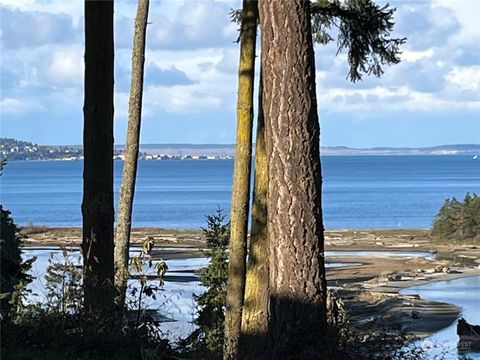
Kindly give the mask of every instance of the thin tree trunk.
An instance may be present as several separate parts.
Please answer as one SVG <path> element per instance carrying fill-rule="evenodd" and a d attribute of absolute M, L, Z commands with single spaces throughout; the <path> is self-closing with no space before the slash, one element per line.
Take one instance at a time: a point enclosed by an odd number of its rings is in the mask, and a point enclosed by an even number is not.
<path fill-rule="evenodd" d="M 274 359 L 282 359 L 301 354 L 305 349 L 321 342 L 326 330 L 326 288 L 323 245 L 324 241 L 321 199 L 321 172 L 319 148 L 319 133 L 315 81 L 315 68 L 310 16 L 310 2 L 303 0 L 278 1 L 274 0 L 262 0 L 259 5 L 262 36 L 262 69 L 264 82 L 263 103 L 266 130 L 265 134 L 268 159 L 268 194 L 267 198 L 268 218 L 270 306 L 269 339 L 272 346 L 270 356 Z"/>
<path fill-rule="evenodd" d="M 264 358 L 265 345 L 264 340 L 268 332 L 269 304 L 268 252 L 267 213 L 268 169 L 268 160 L 265 146 L 263 109 L 261 105 L 263 87 L 262 80 L 262 74 L 260 71 L 259 99 L 255 156 L 255 167 L 251 230 L 244 302 L 242 317 L 242 331 L 240 341 L 240 359 L 255 359 Z"/>
<path fill-rule="evenodd" d="M 146 33 L 149 5 L 149 0 L 138 0 L 132 55 L 132 75 L 130 92 L 128 126 L 125 150 L 125 157 L 123 169 L 122 183 L 120 193 L 115 244 L 115 284 L 117 292 L 117 304 L 120 309 L 124 309 L 126 288 L 129 274 L 128 269 L 132 210 L 135 188 L 138 159 L 140 135 L 144 72 Z"/>
<path fill-rule="evenodd" d="M 237 133 L 231 209 L 231 231 L 229 247 L 229 268 L 226 300 L 224 360 L 237 359 L 238 344 L 241 328 L 242 309 L 245 285 L 247 238 L 248 226 L 251 162 L 253 110 L 254 74 L 256 38 L 256 32 L 258 13 L 257 0 L 244 0 L 240 40 L 240 53 L 237 110 Z"/>
<path fill-rule="evenodd" d="M 113 99 L 114 81 L 114 51 L 113 18 L 114 10 L 113 1 L 97 1 L 85 0 L 85 80 L 84 119 L 84 158 L 82 215 L 83 219 L 83 235 L 82 246 L 84 261 L 84 286 L 85 306 L 86 310 L 96 312 L 113 310 L 114 300 L 113 230 L 114 224 L 113 180 L 113 123 L 114 103 Z"/>

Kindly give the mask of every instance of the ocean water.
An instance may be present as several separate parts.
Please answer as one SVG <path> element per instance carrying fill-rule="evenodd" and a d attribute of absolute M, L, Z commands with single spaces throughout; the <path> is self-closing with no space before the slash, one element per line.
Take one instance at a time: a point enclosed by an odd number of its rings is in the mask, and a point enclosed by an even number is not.
<path fill-rule="evenodd" d="M 322 156 L 324 221 L 326 229 L 351 228 L 430 228 L 434 216 L 446 198 L 454 197 L 461 198 L 468 192 L 480 193 L 480 160 L 465 156 Z M 223 208 L 225 215 L 229 213 L 233 165 L 231 160 L 209 161 L 140 161 L 134 207 L 133 226 L 154 226 L 168 228 L 199 228 L 205 225 L 205 215 L 214 213 L 217 208 Z M 10 161 L 0 178 L 1 204 L 12 212 L 13 219 L 20 225 L 81 226 L 82 175 L 83 163 L 79 161 Z M 115 197 L 117 201 L 121 178 L 122 161 L 115 161 Z"/>

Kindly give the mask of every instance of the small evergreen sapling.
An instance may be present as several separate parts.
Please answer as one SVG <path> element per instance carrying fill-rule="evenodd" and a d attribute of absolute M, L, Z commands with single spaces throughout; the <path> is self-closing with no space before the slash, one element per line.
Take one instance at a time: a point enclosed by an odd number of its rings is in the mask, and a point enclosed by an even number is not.
<path fill-rule="evenodd" d="M 194 322 L 198 328 L 185 340 L 186 344 L 191 346 L 194 351 L 209 359 L 221 359 L 223 346 L 226 292 L 228 273 L 228 256 L 227 252 L 230 235 L 230 224 L 225 222 L 225 217 L 222 213 L 222 209 L 218 209 L 216 214 L 207 216 L 207 226 L 203 231 L 205 235 L 208 249 L 204 252 L 210 259 L 209 265 L 200 270 L 200 280 L 203 286 L 207 287 L 207 291 L 201 295 L 193 295 L 198 305 L 198 313 Z"/>

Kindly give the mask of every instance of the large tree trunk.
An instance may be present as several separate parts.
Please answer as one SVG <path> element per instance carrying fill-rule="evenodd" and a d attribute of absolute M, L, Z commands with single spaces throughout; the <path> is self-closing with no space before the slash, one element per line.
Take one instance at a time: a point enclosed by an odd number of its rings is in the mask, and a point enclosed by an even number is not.
<path fill-rule="evenodd" d="M 264 82 L 263 103 L 268 161 L 268 226 L 269 248 L 270 319 L 269 336 L 272 346 L 271 356 L 275 359 L 282 359 L 302 352 L 306 347 L 313 346 L 321 340 L 326 330 L 326 288 L 323 245 L 324 241 L 321 201 L 321 171 L 319 151 L 319 128 L 316 99 L 314 54 L 312 41 L 309 2 L 305 0 L 291 0 L 287 1 L 263 0 L 260 4 L 260 19 L 262 35 L 262 69 Z"/>
<path fill-rule="evenodd" d="M 129 272 L 128 271 L 129 249 L 131 226 L 132 210 L 135 188 L 138 159 L 140 135 L 144 72 L 146 33 L 149 5 L 149 0 L 138 0 L 132 55 L 132 73 L 129 104 L 128 128 L 125 149 L 125 158 L 123 168 L 123 172 L 122 183 L 120 193 L 115 244 L 115 284 L 117 292 L 117 304 L 122 310 L 125 302 L 125 295 Z"/>
<path fill-rule="evenodd" d="M 267 218 L 268 165 L 268 160 L 265 146 L 263 110 L 261 105 L 263 88 L 262 81 L 262 74 L 260 74 L 259 98 L 255 158 L 255 168 L 251 231 L 244 303 L 242 318 L 242 332 L 240 340 L 240 359 L 257 359 L 264 358 L 266 346 L 264 341 L 268 331 L 269 309 L 268 247 Z"/>
<path fill-rule="evenodd" d="M 83 219 L 83 239 L 82 246 L 84 261 L 84 285 L 85 305 L 86 311 L 109 311 L 113 309 L 114 299 L 113 230 L 114 220 L 113 185 L 113 122 L 114 104 L 113 100 L 114 80 L 114 52 L 113 19 L 114 10 L 113 1 L 97 1 L 85 0 L 85 80 L 84 119 L 84 172 L 82 213 Z"/>
<path fill-rule="evenodd" d="M 247 238 L 248 226 L 251 162 L 253 110 L 254 74 L 256 38 L 256 31 L 258 15 L 257 0 L 244 0 L 240 40 L 240 52 L 238 93 L 237 106 L 237 133 L 230 221 L 231 219 L 231 231 L 229 247 L 229 269 L 226 302 L 224 360 L 236 359 L 238 350 L 238 344 L 241 328 L 242 309 L 245 285 Z"/>

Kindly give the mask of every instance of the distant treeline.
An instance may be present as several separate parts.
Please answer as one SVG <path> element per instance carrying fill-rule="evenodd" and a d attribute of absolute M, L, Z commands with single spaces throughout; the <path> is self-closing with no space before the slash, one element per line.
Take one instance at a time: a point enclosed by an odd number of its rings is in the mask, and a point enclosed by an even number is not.
<path fill-rule="evenodd" d="M 76 159 L 80 159 L 83 154 L 82 148 L 77 147 L 56 145 L 44 146 L 29 142 L 10 138 L 0 138 L 0 159 L 15 160 L 47 160 L 66 159 L 71 160 Z"/>

